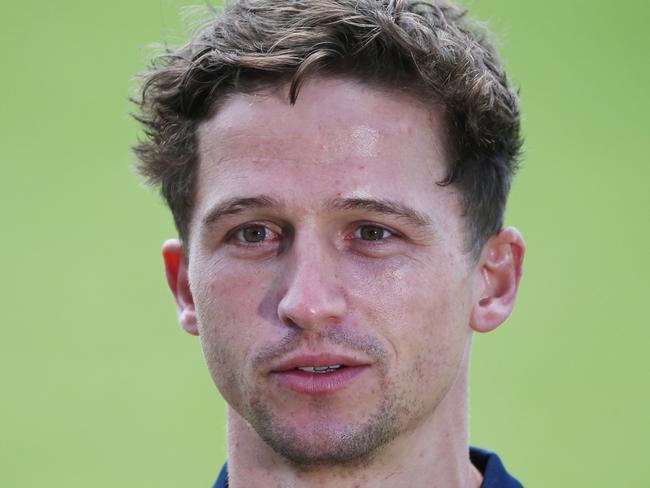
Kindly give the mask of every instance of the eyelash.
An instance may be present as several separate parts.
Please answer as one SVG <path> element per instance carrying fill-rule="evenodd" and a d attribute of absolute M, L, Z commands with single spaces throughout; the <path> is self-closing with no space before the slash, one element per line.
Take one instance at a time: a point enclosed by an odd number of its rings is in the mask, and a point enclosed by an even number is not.
<path fill-rule="evenodd" d="M 234 241 L 239 245 L 247 247 L 258 247 L 269 241 L 277 240 L 281 235 L 280 233 L 273 230 L 267 225 L 260 223 L 249 223 L 234 229 L 227 237 L 226 241 Z M 243 233 L 247 230 L 253 229 L 255 228 L 264 229 L 265 235 L 263 240 L 255 242 L 247 241 L 243 238 Z M 269 238 L 269 234 L 271 234 L 271 238 Z"/>
<path fill-rule="evenodd" d="M 261 223 L 249 223 L 235 229 L 226 236 L 226 241 L 233 242 L 242 247 L 259 247 L 271 241 L 281 240 L 282 233 L 271 229 L 269 225 Z M 357 223 L 351 236 L 345 239 L 362 241 L 366 245 L 379 245 L 392 238 L 401 238 L 400 234 L 381 225 L 370 223 Z M 244 237 L 243 233 L 247 230 L 255 228 L 264 229 L 265 235 L 263 239 L 259 241 L 247 241 Z M 377 239 L 363 239 L 361 233 L 364 228 L 371 228 L 381 230 L 382 236 Z"/>
<path fill-rule="evenodd" d="M 353 234 L 355 238 L 357 238 L 367 243 L 373 243 L 387 240 L 392 237 L 398 237 L 397 233 L 386 228 L 380 225 L 374 224 L 359 224 L 355 229 Z M 378 239 L 362 239 L 361 233 L 364 228 L 371 228 L 380 230 L 382 233 L 382 237 Z"/>

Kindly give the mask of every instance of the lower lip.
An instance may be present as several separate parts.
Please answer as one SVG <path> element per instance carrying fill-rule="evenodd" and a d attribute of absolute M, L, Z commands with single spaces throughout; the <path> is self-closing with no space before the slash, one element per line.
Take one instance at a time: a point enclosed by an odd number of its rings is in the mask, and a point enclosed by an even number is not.
<path fill-rule="evenodd" d="M 271 377 L 275 379 L 279 384 L 301 394 L 312 395 L 329 395 L 337 393 L 351 385 L 354 380 L 366 370 L 369 366 L 353 366 L 342 368 L 336 371 L 325 373 L 311 373 L 299 370 L 290 370 L 271 373 Z"/>

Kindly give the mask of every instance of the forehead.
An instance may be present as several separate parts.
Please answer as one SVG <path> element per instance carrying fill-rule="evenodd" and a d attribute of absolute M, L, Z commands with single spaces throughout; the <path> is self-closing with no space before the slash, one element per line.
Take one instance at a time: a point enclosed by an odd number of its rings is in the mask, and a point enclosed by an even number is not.
<path fill-rule="evenodd" d="M 231 153 L 240 154 L 247 148 L 254 150 L 259 143 L 284 149 L 295 147 L 298 152 L 302 150 L 299 144 L 319 145 L 333 157 L 345 155 L 348 149 L 354 149 L 360 157 L 372 157 L 378 155 L 371 150 L 388 147 L 393 143 L 407 140 L 421 146 L 431 145 L 431 140 L 438 138 L 443 142 L 445 132 L 440 108 L 432 102 L 427 105 L 409 94 L 367 85 L 357 81 L 339 78 L 313 78 L 306 81 L 295 105 L 290 105 L 287 94 L 288 84 L 248 94 L 240 93 L 231 94 L 220 106 L 216 114 L 199 126 L 198 135 L 200 154 L 213 161 L 222 159 Z M 239 138 L 244 138 L 255 144 L 241 145 Z M 444 151 L 442 144 L 434 144 L 436 152 Z"/>
<path fill-rule="evenodd" d="M 196 210 L 216 199 L 239 197 L 251 183 L 263 184 L 272 192 L 277 189 L 281 197 L 310 195 L 314 197 L 367 196 L 397 198 L 416 194 L 425 188 L 431 191 L 437 182 L 444 178 L 446 170 L 445 133 L 442 113 L 434 104 L 428 105 L 408 94 L 376 88 L 346 79 L 311 79 L 305 83 L 294 106 L 287 101 L 287 86 L 250 94 L 234 94 L 222 103 L 217 112 L 198 127 L 199 163 Z"/>

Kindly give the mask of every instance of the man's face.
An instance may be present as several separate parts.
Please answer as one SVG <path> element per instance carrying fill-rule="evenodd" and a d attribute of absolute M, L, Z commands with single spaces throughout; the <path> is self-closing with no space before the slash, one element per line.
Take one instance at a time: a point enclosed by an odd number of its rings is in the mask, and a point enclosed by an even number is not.
<path fill-rule="evenodd" d="M 407 96 L 375 89 L 345 79 L 310 80 L 303 88 L 295 106 L 288 105 L 285 92 L 232 96 L 199 131 L 200 166 L 189 250 L 189 278 L 203 348 L 212 377 L 228 404 L 276 451 L 297 463 L 320 464 L 367 458 L 392 439 L 424 425 L 453 386 L 458 373 L 465 362 L 470 340 L 470 315 L 479 291 L 480 272 L 464 249 L 465 226 L 458 197 L 453 188 L 437 186 L 447 170 L 441 114 Z"/>

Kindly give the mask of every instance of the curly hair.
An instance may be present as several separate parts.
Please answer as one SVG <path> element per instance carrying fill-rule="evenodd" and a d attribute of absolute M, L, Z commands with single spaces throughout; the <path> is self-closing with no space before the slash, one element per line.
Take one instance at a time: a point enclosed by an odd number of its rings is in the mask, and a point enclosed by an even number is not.
<path fill-rule="evenodd" d="M 139 160 L 138 171 L 153 185 L 158 185 L 172 212 L 180 238 L 187 242 L 195 191 L 198 162 L 196 132 L 198 124 L 213 115 L 226 96 L 235 92 L 249 93 L 267 87 L 289 84 L 288 101 L 295 104 L 302 84 L 308 76 L 344 76 L 385 88 L 413 93 L 425 103 L 443 107 L 446 117 L 450 157 L 446 177 L 438 185 L 453 185 L 459 191 L 468 228 L 468 250 L 480 251 L 485 241 L 500 230 L 511 180 L 517 168 L 521 145 L 518 96 L 508 80 L 486 31 L 479 25 L 467 19 L 465 10 L 443 1 L 393 0 L 235 0 L 213 16 L 196 32 L 188 43 L 177 49 L 168 49 L 154 60 L 142 77 L 141 96 L 134 101 L 140 109 L 134 117 L 143 124 L 145 137 L 133 148 Z"/>

